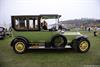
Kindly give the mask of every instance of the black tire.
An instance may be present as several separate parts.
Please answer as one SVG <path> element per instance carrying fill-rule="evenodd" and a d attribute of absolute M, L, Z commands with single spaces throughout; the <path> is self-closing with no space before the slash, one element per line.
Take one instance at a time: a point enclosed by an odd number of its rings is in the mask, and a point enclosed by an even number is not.
<path fill-rule="evenodd" d="M 54 36 L 51 41 L 52 47 L 59 48 L 59 47 L 64 48 L 67 43 L 67 39 L 64 36 L 60 35 Z M 58 43 L 59 41 L 57 43 L 57 39 L 60 38 L 60 41 L 61 41 L 60 43 Z M 61 40 L 62 40 L 62 41 Z M 62 42 L 62 43 L 61 42 Z M 58 43 L 58 44 L 57 44 Z"/>
<path fill-rule="evenodd" d="M 90 43 L 88 39 L 86 38 L 80 38 L 78 39 L 73 41 L 72 45 L 71 45 L 74 50 L 81 53 L 84 53 L 88 51 L 90 47 Z M 82 48 L 82 44 L 83 42 L 83 46 Z M 85 45 L 84 46 L 84 44 L 85 44 Z"/>
<path fill-rule="evenodd" d="M 19 54 L 23 54 L 25 51 L 26 53 L 27 47 L 26 45 L 28 44 L 23 40 L 19 39 L 16 39 L 13 43 L 12 48 L 13 46 L 13 51 L 14 49 L 15 53 Z M 20 45 L 22 45 L 22 46 L 21 47 Z M 19 46 L 19 48 L 17 47 Z M 23 46 L 23 50 L 22 47 Z"/>

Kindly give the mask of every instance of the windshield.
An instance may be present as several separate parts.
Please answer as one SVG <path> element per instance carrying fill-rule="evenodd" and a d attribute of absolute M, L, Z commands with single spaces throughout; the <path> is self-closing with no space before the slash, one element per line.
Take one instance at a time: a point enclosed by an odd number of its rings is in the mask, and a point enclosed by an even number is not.
<path fill-rule="evenodd" d="M 58 24 L 58 19 L 42 19 L 41 22 L 42 23 L 45 21 L 47 24 L 48 29 L 51 29 L 52 27 L 56 27 L 57 22 Z"/>
<path fill-rule="evenodd" d="M 40 23 L 41 21 L 41 26 L 46 26 L 48 30 L 49 29 L 54 28 L 58 29 L 58 25 L 57 24 L 59 23 L 59 19 L 61 16 L 62 15 L 52 14 L 50 15 L 39 15 L 41 16 L 41 20 Z"/>

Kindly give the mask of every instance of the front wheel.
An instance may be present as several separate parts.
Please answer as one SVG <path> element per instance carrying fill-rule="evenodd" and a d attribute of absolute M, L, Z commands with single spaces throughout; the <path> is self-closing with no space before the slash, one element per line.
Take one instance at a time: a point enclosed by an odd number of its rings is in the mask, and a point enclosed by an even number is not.
<path fill-rule="evenodd" d="M 27 48 L 26 49 L 26 45 L 25 41 L 21 40 L 18 40 L 14 41 L 13 45 L 13 49 L 16 53 L 21 54 L 25 52 Z"/>
<path fill-rule="evenodd" d="M 83 53 L 87 52 L 89 50 L 90 46 L 90 41 L 89 43 L 88 39 L 84 38 L 79 38 L 81 39 L 74 40 L 73 45 L 72 43 L 72 48 L 77 51 Z"/>

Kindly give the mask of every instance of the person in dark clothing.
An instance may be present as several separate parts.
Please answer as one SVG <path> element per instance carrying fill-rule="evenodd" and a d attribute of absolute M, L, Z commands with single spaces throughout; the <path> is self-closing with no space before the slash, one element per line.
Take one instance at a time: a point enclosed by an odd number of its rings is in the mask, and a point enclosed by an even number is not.
<path fill-rule="evenodd" d="M 94 30 L 94 36 L 97 36 L 97 27 L 95 27 Z"/>
<path fill-rule="evenodd" d="M 41 25 L 40 28 L 43 29 L 43 23 L 41 21 Z"/>
<path fill-rule="evenodd" d="M 95 30 L 94 32 L 94 36 L 97 36 L 97 32 Z"/>
<path fill-rule="evenodd" d="M 90 33 L 91 30 L 89 26 L 88 30 Z"/>
<path fill-rule="evenodd" d="M 43 21 L 43 26 L 41 27 L 45 30 L 49 29 L 47 27 L 47 22 L 45 21 Z"/>
<path fill-rule="evenodd" d="M 61 30 L 63 29 L 61 25 L 59 25 L 58 29 Z"/>

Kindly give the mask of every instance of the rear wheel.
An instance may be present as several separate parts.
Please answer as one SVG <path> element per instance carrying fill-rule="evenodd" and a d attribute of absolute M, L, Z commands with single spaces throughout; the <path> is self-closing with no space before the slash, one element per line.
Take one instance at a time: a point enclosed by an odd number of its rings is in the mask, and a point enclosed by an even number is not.
<path fill-rule="evenodd" d="M 14 40 L 13 49 L 16 53 L 21 54 L 25 52 L 27 48 L 26 46 L 26 42 L 23 40 L 16 40 L 15 42 Z"/>
<path fill-rule="evenodd" d="M 87 52 L 89 50 L 90 46 L 90 42 L 85 38 L 81 38 L 79 39 L 74 41 L 72 45 L 72 48 L 77 51 L 83 53 Z"/>
<path fill-rule="evenodd" d="M 67 40 L 64 36 L 60 35 L 53 37 L 53 39 L 51 41 L 52 46 L 55 47 L 65 47 L 66 43 L 67 45 Z"/>

